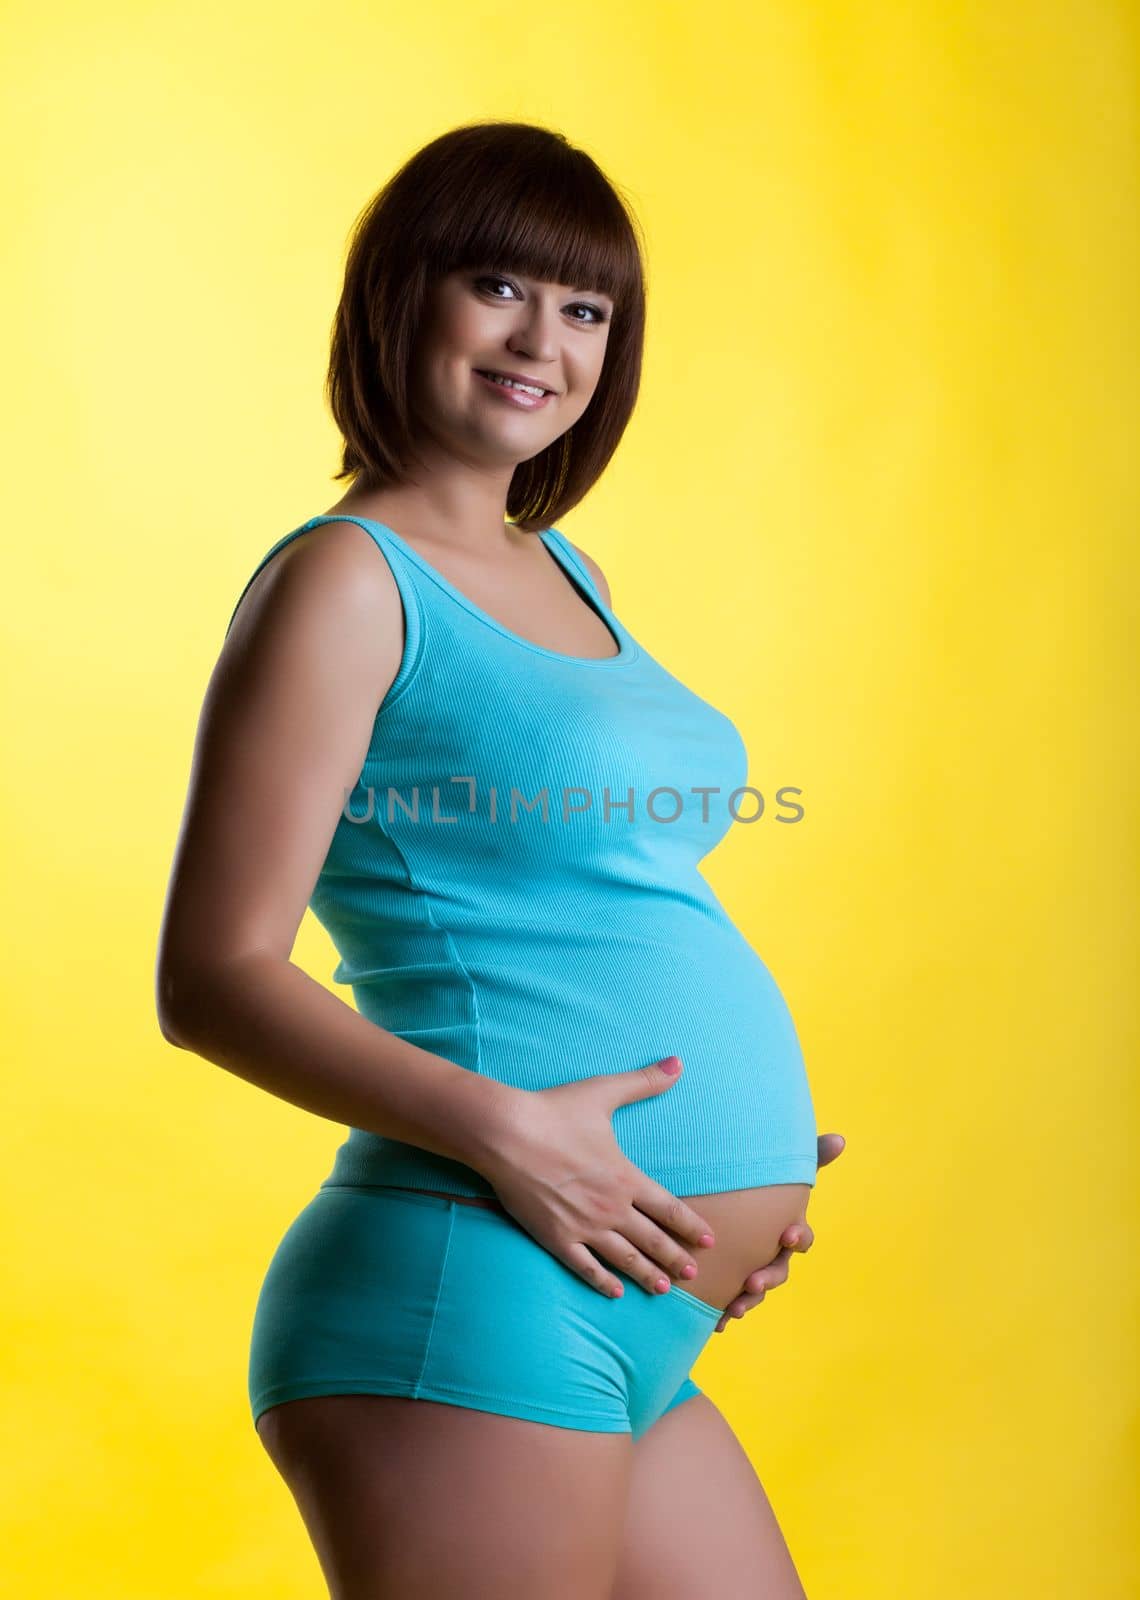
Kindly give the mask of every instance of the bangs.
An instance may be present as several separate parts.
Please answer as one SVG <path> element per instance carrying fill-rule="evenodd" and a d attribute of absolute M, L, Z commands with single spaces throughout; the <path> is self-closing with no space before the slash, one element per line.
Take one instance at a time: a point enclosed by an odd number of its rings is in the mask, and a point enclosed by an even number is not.
<path fill-rule="evenodd" d="M 457 270 L 480 267 L 517 273 L 577 290 L 604 292 L 618 307 L 628 307 L 643 289 L 643 263 L 631 230 L 631 218 L 600 171 L 557 145 L 544 143 L 520 160 L 517 148 L 504 153 L 513 159 L 489 162 L 485 150 L 468 189 L 463 173 L 448 175 L 452 196 L 478 194 L 478 203 L 430 207 L 423 216 L 431 231 L 423 243 L 423 256 L 431 271 L 442 276 Z"/>

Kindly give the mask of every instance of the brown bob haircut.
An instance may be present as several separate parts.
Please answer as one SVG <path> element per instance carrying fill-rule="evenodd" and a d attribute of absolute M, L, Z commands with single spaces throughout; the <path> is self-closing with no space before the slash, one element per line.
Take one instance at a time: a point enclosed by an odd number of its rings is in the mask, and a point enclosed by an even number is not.
<path fill-rule="evenodd" d="M 549 128 L 521 122 L 486 121 L 455 128 L 425 145 L 398 170 L 358 216 L 350 236 L 343 287 L 333 324 L 326 396 L 343 438 L 341 469 L 335 479 L 353 477 L 370 489 L 405 481 L 413 455 L 414 420 L 409 403 L 409 370 L 429 289 L 436 280 L 454 271 L 481 267 L 605 293 L 615 304 L 596 392 L 580 420 L 536 456 L 518 464 L 509 485 L 506 513 L 525 532 L 549 528 L 586 495 L 612 457 L 632 414 L 640 385 L 645 319 L 645 275 L 639 225 L 632 211 L 591 157 Z"/>

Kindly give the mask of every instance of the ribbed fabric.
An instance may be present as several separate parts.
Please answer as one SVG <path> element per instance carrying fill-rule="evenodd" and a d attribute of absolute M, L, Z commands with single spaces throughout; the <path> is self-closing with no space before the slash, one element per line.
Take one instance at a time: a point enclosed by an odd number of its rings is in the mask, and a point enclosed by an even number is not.
<path fill-rule="evenodd" d="M 676 1053 L 685 1064 L 680 1080 L 659 1095 L 615 1110 L 616 1142 L 633 1163 L 676 1195 L 693 1195 L 790 1182 L 814 1184 L 817 1168 L 815 1116 L 801 1049 L 788 1006 L 765 964 L 736 928 L 698 867 L 732 825 L 730 798 L 747 783 L 747 752 L 734 722 L 684 685 L 638 644 L 608 607 L 567 539 L 554 527 L 538 535 L 574 587 L 610 628 L 619 653 L 598 660 L 569 656 L 524 640 L 481 610 L 392 529 L 366 517 L 315 516 L 267 550 L 248 582 L 288 542 L 326 521 L 353 520 L 371 536 L 391 568 L 402 599 L 405 637 L 400 668 L 375 718 L 370 745 L 309 902 L 339 952 L 333 982 L 350 985 L 358 1011 L 377 1024 L 472 1071 L 534 1092 L 600 1072 L 630 1070 Z M 339 1149 L 325 1185 L 401 1185 L 472 1196 L 495 1192 L 479 1172 L 411 1145 L 354 1128 Z M 743 817 L 753 815 L 754 797 L 739 794 L 731 802 Z"/>

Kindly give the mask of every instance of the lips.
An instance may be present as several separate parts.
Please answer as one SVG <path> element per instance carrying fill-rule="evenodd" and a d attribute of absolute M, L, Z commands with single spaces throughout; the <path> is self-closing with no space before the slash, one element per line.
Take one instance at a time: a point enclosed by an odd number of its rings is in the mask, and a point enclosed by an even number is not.
<path fill-rule="evenodd" d="M 510 372 L 503 372 L 496 369 L 475 369 L 479 374 L 495 378 L 505 378 L 517 383 L 525 384 L 531 387 L 541 389 L 545 395 L 557 392 L 542 384 L 539 380 L 530 378 L 522 374 Z"/>

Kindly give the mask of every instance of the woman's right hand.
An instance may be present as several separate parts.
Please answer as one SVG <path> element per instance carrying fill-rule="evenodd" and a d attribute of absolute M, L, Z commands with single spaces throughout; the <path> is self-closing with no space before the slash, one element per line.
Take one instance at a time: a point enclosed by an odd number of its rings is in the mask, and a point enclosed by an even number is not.
<path fill-rule="evenodd" d="M 683 1280 L 694 1275 L 697 1265 L 685 1242 L 707 1248 L 714 1243 L 712 1229 L 694 1209 L 649 1177 L 625 1157 L 614 1135 L 611 1118 L 616 1107 L 663 1093 L 678 1081 L 682 1064 L 673 1056 L 641 1068 L 596 1075 L 540 1091 L 519 1091 L 508 1124 L 492 1155 L 479 1166 L 507 1212 L 550 1252 L 601 1293 L 620 1298 L 624 1291 L 621 1281 L 596 1258 L 607 1260 L 652 1293 L 662 1292 L 663 1274 Z"/>

